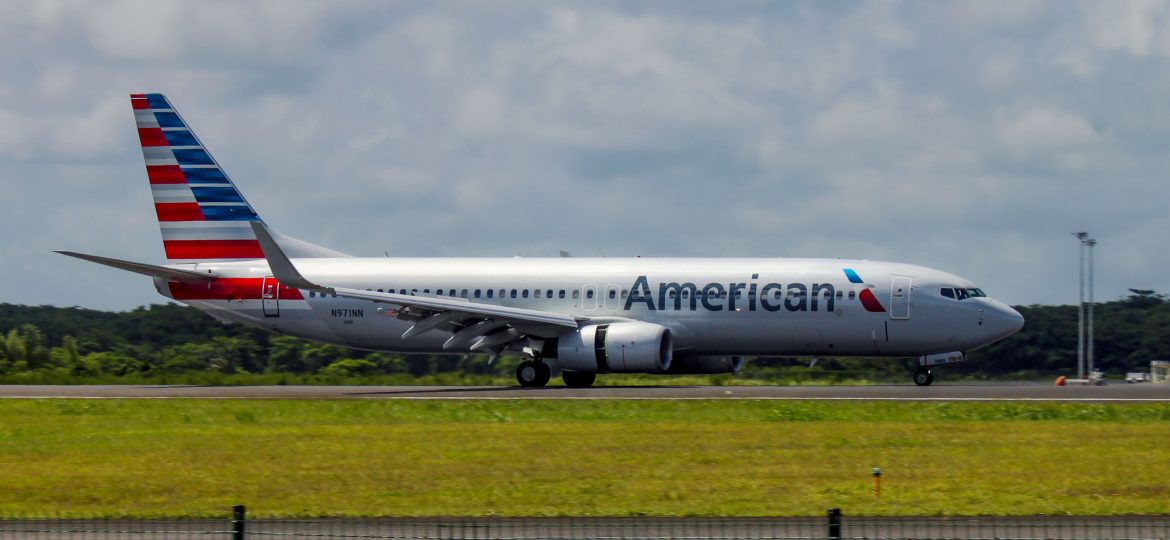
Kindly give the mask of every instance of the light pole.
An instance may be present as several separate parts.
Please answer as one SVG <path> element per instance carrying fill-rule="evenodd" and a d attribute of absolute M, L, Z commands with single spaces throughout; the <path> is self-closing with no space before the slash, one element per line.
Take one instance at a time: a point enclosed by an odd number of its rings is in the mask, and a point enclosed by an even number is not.
<path fill-rule="evenodd" d="M 1097 243 L 1095 239 L 1090 238 L 1083 241 L 1084 245 L 1088 247 L 1088 286 L 1087 329 L 1087 370 L 1089 375 L 1093 374 L 1094 366 L 1094 248 Z"/>
<path fill-rule="evenodd" d="M 1080 232 L 1071 233 L 1078 239 L 1079 245 L 1079 262 L 1078 266 L 1079 274 L 1079 292 L 1078 315 L 1078 344 L 1077 379 L 1083 379 L 1085 375 L 1084 371 L 1085 357 L 1084 343 L 1085 339 L 1085 241 L 1088 237 L 1088 232 Z"/>

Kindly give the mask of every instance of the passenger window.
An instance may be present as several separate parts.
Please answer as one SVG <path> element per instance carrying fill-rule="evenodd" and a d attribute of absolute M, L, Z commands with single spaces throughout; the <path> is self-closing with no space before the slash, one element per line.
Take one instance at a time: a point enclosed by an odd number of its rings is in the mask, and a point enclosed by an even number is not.
<path fill-rule="evenodd" d="M 443 294 L 443 290 L 441 289 L 437 289 L 436 291 L 436 295 L 438 296 L 442 296 Z"/>
<path fill-rule="evenodd" d="M 621 292 L 622 299 L 623 298 L 627 298 L 629 295 L 629 290 L 623 289 Z"/>
<path fill-rule="evenodd" d="M 490 299 L 491 298 L 493 298 L 494 289 L 488 289 L 486 293 L 486 297 Z"/>
<path fill-rule="evenodd" d="M 528 289 L 524 289 L 522 292 L 522 298 L 528 298 L 529 296 L 529 291 Z"/>
<path fill-rule="evenodd" d="M 504 298 L 506 296 L 505 292 L 506 293 L 505 289 L 500 289 L 498 293 L 498 297 L 500 298 Z"/>
<path fill-rule="evenodd" d="M 512 298 L 517 298 L 517 290 L 515 289 L 511 289 L 510 296 Z"/>
<path fill-rule="evenodd" d="M 474 292 L 474 298 L 481 298 L 481 289 L 475 289 Z"/>
<path fill-rule="evenodd" d="M 587 299 L 591 299 L 594 298 L 594 291 L 592 290 L 588 290 L 586 296 Z"/>
<path fill-rule="evenodd" d="M 855 291 L 849 291 L 848 295 L 848 299 L 851 300 L 855 299 L 856 293 Z"/>
<path fill-rule="evenodd" d="M 546 298 L 553 298 L 553 291 L 552 289 L 548 289 L 546 293 Z"/>
<path fill-rule="evenodd" d="M 611 300 L 612 299 L 616 298 L 616 292 L 618 291 L 612 289 L 608 292 L 608 296 Z"/>
<path fill-rule="evenodd" d="M 842 299 L 843 297 L 843 291 L 836 291 L 836 298 L 838 299 Z"/>
<path fill-rule="evenodd" d="M 573 290 L 572 293 L 572 298 L 575 299 L 579 299 L 580 295 L 580 291 L 576 290 Z"/>
<path fill-rule="evenodd" d="M 449 289 L 449 296 L 453 296 L 452 297 L 456 296 L 456 291 L 455 289 L 451 289 L 450 291 Z"/>
<path fill-rule="evenodd" d="M 561 289 L 563 290 L 559 290 L 559 294 L 558 295 L 561 299 L 565 298 L 566 294 L 565 295 L 565 290 Z"/>
<path fill-rule="evenodd" d="M 535 289 L 533 293 L 533 297 L 536 298 L 542 297 L 541 296 L 541 289 Z"/>
<path fill-rule="evenodd" d="M 404 294 L 403 295 L 407 294 L 407 290 L 405 289 L 400 289 L 400 294 Z"/>
<path fill-rule="evenodd" d="M 467 298 L 468 296 L 468 289 L 462 289 L 461 291 L 461 295 L 459 295 L 463 298 Z"/>
<path fill-rule="evenodd" d="M 310 298 L 314 298 L 316 295 L 315 291 L 310 291 Z"/>

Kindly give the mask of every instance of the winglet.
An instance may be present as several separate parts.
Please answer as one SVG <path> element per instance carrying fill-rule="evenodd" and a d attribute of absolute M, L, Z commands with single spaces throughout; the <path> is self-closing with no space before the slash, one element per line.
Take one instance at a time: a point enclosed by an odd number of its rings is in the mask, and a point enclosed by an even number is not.
<path fill-rule="evenodd" d="M 332 291 L 330 287 L 324 287 L 311 282 L 304 278 L 281 249 L 263 222 L 257 221 L 251 221 L 251 226 L 272 272 L 277 281 L 287 286 L 300 289 L 320 291 Z"/>

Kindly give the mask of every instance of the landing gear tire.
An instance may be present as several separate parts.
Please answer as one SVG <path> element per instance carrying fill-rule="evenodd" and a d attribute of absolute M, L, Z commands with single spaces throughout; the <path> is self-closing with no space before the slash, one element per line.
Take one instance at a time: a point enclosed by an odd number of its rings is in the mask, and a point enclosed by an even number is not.
<path fill-rule="evenodd" d="M 551 377 L 551 368 L 545 363 L 538 361 L 527 360 L 520 363 L 516 371 L 516 378 L 519 384 L 523 387 L 543 387 L 548 383 Z"/>
<path fill-rule="evenodd" d="M 562 370 L 562 378 L 566 386 L 573 388 L 586 388 L 592 386 L 596 378 L 596 373 L 592 372 L 581 372 Z"/>
<path fill-rule="evenodd" d="M 914 373 L 913 379 L 916 385 L 921 386 L 927 386 L 931 385 L 934 379 L 932 370 L 920 369 Z"/>

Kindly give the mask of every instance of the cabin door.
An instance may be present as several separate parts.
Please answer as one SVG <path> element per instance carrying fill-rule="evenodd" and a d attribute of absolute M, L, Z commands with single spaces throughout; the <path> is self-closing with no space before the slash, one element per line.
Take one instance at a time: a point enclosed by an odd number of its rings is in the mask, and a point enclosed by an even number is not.
<path fill-rule="evenodd" d="M 268 276 L 263 279 L 261 293 L 262 309 L 265 317 L 280 317 L 279 302 L 279 292 L 280 288 L 279 284 L 273 276 Z"/>
<path fill-rule="evenodd" d="M 910 315 L 911 278 L 907 277 L 894 277 L 892 281 L 891 290 L 891 303 L 890 315 L 891 319 L 908 319 Z"/>

